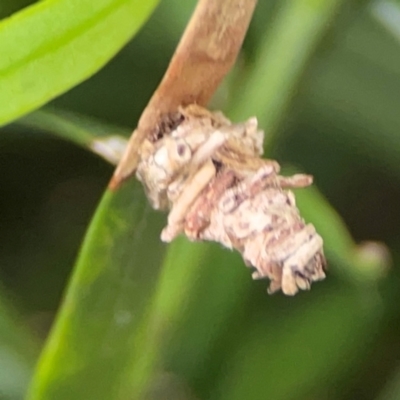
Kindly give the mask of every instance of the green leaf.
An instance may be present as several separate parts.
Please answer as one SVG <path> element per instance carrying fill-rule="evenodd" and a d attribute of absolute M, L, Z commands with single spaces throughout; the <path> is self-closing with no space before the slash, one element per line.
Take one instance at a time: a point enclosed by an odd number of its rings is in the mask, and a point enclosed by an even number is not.
<path fill-rule="evenodd" d="M 120 159 L 126 147 L 127 141 L 126 137 L 129 133 L 128 129 L 112 126 L 95 120 L 88 117 L 84 117 L 73 113 L 57 109 L 50 109 L 48 110 L 39 110 L 28 115 L 18 120 L 16 124 L 29 129 L 38 129 L 42 131 L 51 133 L 78 145 L 100 156 L 110 163 L 116 165 Z"/>
<path fill-rule="evenodd" d="M 0 22 L 0 96 L 0 126 L 5 124 L 40 106 L 91 76 L 116 54 L 121 48 L 137 31 L 157 4 L 157 0 L 142 1 L 138 0 L 99 0 L 94 2 L 90 0 L 44 0 L 24 9 L 11 17 Z"/>
<path fill-rule="evenodd" d="M 6 292 L 2 286 L 0 286 L 0 398 L 5 400 L 12 399 L 20 399 L 24 395 L 33 371 L 34 363 L 39 351 L 39 345 L 33 336 L 20 318 L 10 302 L 6 297 Z"/>
<path fill-rule="evenodd" d="M 38 365 L 28 398 L 44 400 L 49 399 L 112 399 L 127 398 L 124 390 L 131 379 L 126 377 L 129 361 L 138 350 L 134 345 L 133 338 L 145 309 L 155 281 L 163 252 L 158 236 L 161 229 L 160 222 L 160 215 L 150 212 L 141 187 L 136 182 L 132 182 L 116 193 L 106 192 L 90 226 L 62 307 Z"/>
<path fill-rule="evenodd" d="M 377 398 L 377 400 L 395 400 L 399 399 L 400 395 L 400 369 L 396 368 L 394 372 L 393 376 L 390 377 L 387 383 L 382 391 Z"/>
<path fill-rule="evenodd" d="M 250 286 L 251 280 L 238 254 L 222 249 L 210 253 L 210 248 L 218 249 L 219 245 L 207 243 L 188 243 L 187 239 L 179 238 L 169 248 L 156 289 L 150 303 L 149 311 L 137 339 L 137 345 L 142 351 L 132 362 L 132 394 L 134 398 L 145 398 L 165 371 L 174 372 L 178 380 L 192 384 L 198 377 L 200 369 L 208 359 L 210 347 L 214 345 L 216 340 L 224 330 L 227 322 L 232 318 L 232 312 L 243 301 Z"/>

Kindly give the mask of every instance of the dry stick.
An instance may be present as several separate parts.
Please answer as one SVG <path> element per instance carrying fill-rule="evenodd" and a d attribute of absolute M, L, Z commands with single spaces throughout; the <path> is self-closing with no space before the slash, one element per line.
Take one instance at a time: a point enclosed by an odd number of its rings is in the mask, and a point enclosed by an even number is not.
<path fill-rule="evenodd" d="M 111 180 L 109 187 L 114 190 L 126 179 L 134 173 L 139 159 L 138 149 L 143 140 L 152 133 L 164 116 L 177 111 L 178 107 L 196 103 L 200 105 L 206 105 L 224 77 L 232 67 L 237 57 L 250 22 L 257 0 L 200 0 L 184 33 L 166 72 L 161 82 L 141 116 L 137 127 L 130 139 L 126 150 Z"/>

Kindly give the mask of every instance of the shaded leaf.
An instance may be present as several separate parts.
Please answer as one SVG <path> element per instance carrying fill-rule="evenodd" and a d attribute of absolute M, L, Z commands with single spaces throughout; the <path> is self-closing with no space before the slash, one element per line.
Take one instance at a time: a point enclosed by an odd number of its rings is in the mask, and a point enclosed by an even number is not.
<path fill-rule="evenodd" d="M 188 243 L 186 238 L 179 238 L 170 245 L 158 282 L 157 289 L 149 302 L 149 311 L 137 339 L 138 347 L 142 350 L 138 357 L 131 360 L 132 378 L 132 393 L 135 398 L 141 398 L 150 392 L 165 371 L 174 373 L 183 382 L 192 384 L 199 378 L 199 371 L 209 359 L 209 352 L 232 316 L 232 312 L 245 298 L 251 280 L 237 253 L 230 252 L 224 249 L 216 250 L 219 246 L 215 244 L 205 243 Z"/>
<path fill-rule="evenodd" d="M 378 396 L 377 400 L 396 400 L 399 398 L 400 394 L 400 372 L 398 368 L 395 372 L 394 377 L 393 375 L 384 389 L 383 389 L 382 393 Z"/>
<path fill-rule="evenodd" d="M 3 287 L 0 287 L 0 398 L 5 400 L 18 399 L 22 398 L 26 390 L 33 371 L 34 363 L 39 351 L 39 345 L 16 311 L 5 296 L 6 292 Z"/>
<path fill-rule="evenodd" d="M 329 27 L 341 4 L 342 0 L 287 0 L 279 10 L 273 21 L 263 34 L 254 63 L 250 67 L 247 77 L 236 88 L 241 93 L 233 97 L 234 101 L 230 108 L 230 117 L 239 120 L 245 119 L 252 115 L 257 115 L 260 125 L 266 132 L 266 145 L 270 146 L 275 138 L 278 126 L 281 122 L 301 77 L 319 42 Z"/>
<path fill-rule="evenodd" d="M 347 289 L 335 287 L 329 289 L 325 287 L 323 293 L 313 294 L 307 303 L 289 311 L 275 311 L 272 318 L 266 312 L 255 313 L 246 333 L 241 338 L 241 344 L 238 349 L 232 349 L 231 356 L 224 366 L 224 371 L 217 389 L 212 399 L 243 399 L 256 400 L 267 396 L 276 399 L 287 399 L 310 398 L 310 392 L 326 392 L 343 373 L 351 368 L 370 342 L 376 330 L 381 311 L 379 299 L 376 293 L 351 291 Z M 297 377 L 293 381 L 288 377 Z"/>
<path fill-rule="evenodd" d="M 333 263 L 335 269 L 332 271 L 341 275 L 346 279 L 355 284 L 374 284 L 386 274 L 389 260 L 384 257 L 380 258 L 371 257 L 367 258 L 360 257 L 359 248 L 354 241 L 345 224 L 341 218 L 315 186 L 304 190 L 297 190 L 296 193 L 297 204 L 305 220 L 314 224 L 317 230 L 324 239 L 324 246 L 329 261 Z"/>
<path fill-rule="evenodd" d="M 162 255 L 162 246 L 158 240 L 152 240 L 160 230 L 160 216 L 151 213 L 138 183 L 132 182 L 116 193 L 106 192 L 89 229 L 62 307 L 40 360 L 30 393 L 29 399 L 69 399 L 73 398 L 98 399 L 118 399 L 120 392 L 128 384 L 125 376 L 127 365 L 137 350 L 134 345 L 133 338 L 153 287 Z"/>
<path fill-rule="evenodd" d="M 376 19 L 376 15 L 367 9 L 357 14 L 349 29 L 337 36 L 330 51 L 323 54 L 312 67 L 302 85 L 302 93 L 299 97 L 299 122 L 309 131 L 318 130 L 317 134 L 311 137 L 316 149 L 321 148 L 321 143 L 331 147 L 331 156 L 337 153 L 340 148 L 346 149 L 364 162 L 373 163 L 376 170 L 384 171 L 388 169 L 399 178 L 400 148 L 398 144 L 400 118 L 398 111 L 400 104 L 398 93 L 400 89 L 400 42 Z M 307 159 L 308 155 L 305 149 L 302 157 Z M 396 13 L 392 12 L 391 18 L 396 18 Z M 339 168 L 345 164 L 339 162 Z M 342 174 L 347 172 L 342 170 Z"/>

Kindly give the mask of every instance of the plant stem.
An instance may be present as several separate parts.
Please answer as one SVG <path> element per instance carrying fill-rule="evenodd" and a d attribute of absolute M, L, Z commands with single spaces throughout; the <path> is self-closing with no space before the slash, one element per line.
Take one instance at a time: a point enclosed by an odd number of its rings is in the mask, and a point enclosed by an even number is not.
<path fill-rule="evenodd" d="M 198 4 L 176 50 L 162 81 L 150 100 L 139 121 L 138 126 L 128 143 L 128 147 L 110 182 L 110 188 L 116 188 L 124 180 L 133 174 L 138 161 L 138 148 L 145 137 L 151 133 L 165 114 L 177 112 L 179 106 L 194 103 L 201 105 L 206 105 L 224 77 L 234 64 L 240 49 L 254 10 L 257 0 L 199 0 Z"/>

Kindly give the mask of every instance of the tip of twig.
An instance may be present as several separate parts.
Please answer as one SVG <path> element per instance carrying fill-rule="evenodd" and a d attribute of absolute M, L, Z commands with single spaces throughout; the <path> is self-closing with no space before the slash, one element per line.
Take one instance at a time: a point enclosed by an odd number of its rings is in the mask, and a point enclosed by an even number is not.
<path fill-rule="evenodd" d="M 108 184 L 108 189 L 112 191 L 115 191 L 121 186 L 122 182 L 120 179 L 118 179 L 114 174 Z"/>

